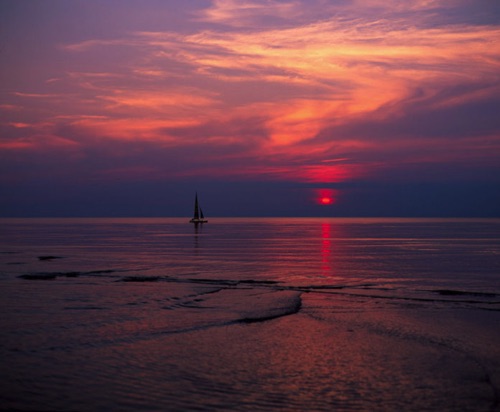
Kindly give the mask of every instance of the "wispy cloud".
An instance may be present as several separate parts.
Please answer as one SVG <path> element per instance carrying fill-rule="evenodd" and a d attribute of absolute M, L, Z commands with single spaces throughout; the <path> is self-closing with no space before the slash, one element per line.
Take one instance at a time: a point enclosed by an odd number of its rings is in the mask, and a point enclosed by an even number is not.
<path fill-rule="evenodd" d="M 87 145 L 93 150 L 116 142 L 141 143 L 155 146 L 168 161 L 176 160 L 176 170 L 168 169 L 169 175 L 188 176 L 195 174 L 225 176 L 230 167 L 234 176 L 325 182 L 339 182 L 418 162 L 435 163 L 463 161 L 464 154 L 473 154 L 478 159 L 493 158 L 492 149 L 498 149 L 498 125 L 487 112 L 497 102 L 500 91 L 500 29 L 498 25 L 469 23 L 446 18 L 443 24 L 436 24 L 436 12 L 452 9 L 454 3 L 445 0 L 280 1 L 258 1 L 216 0 L 206 9 L 196 11 L 189 31 L 140 30 L 117 37 L 85 39 L 62 47 L 68 62 L 63 75 L 55 74 L 46 85 L 46 92 L 17 91 L 5 107 L 17 107 L 20 99 L 35 120 L 9 118 L 10 125 L 37 124 L 44 118 L 44 130 L 52 128 L 48 135 L 80 142 L 83 154 Z M 19 149 L 35 144 L 27 133 L 15 136 Z M 131 170 L 155 170 L 160 174 L 163 165 L 159 162 L 144 169 L 134 164 Z M 475 133 L 471 125 L 482 116 L 487 118 Z M 469 109 L 469 122 L 452 118 Z M 326 163 L 330 159 L 346 159 L 334 164 Z M 148 162 L 147 158 L 138 158 L 136 162 Z M 470 4 L 463 0 L 458 3 L 464 7 Z"/>
<path fill-rule="evenodd" d="M 214 0 L 212 6 L 198 13 L 200 20 L 215 23 L 221 23 L 231 26 L 240 27 L 258 24 L 262 20 L 263 16 L 267 18 L 278 18 L 287 20 L 298 17 L 304 13 L 304 9 L 300 3 L 296 1 L 247 1 L 243 2 L 236 0 Z"/>

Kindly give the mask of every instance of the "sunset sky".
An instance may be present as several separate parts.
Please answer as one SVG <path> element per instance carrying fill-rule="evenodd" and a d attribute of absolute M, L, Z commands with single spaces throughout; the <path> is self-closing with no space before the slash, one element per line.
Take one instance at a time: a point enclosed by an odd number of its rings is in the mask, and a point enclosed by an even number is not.
<path fill-rule="evenodd" d="M 0 216 L 188 216 L 197 190 L 207 216 L 500 216 L 500 1 L 489 0 L 97 0 L 0 0 Z"/>

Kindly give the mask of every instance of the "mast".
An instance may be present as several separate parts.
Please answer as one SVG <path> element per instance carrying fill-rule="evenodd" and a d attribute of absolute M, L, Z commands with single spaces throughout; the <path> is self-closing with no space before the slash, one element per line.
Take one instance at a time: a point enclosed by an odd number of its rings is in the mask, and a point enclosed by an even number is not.
<path fill-rule="evenodd" d="M 201 207 L 200 208 L 198 200 L 197 191 L 195 195 L 194 211 L 194 215 L 190 222 L 195 224 L 196 225 L 199 223 L 206 223 L 207 221 L 204 217 Z"/>
<path fill-rule="evenodd" d="M 197 192 L 195 196 L 194 215 L 194 219 L 198 220 L 199 218 L 199 208 L 198 203 Z"/>

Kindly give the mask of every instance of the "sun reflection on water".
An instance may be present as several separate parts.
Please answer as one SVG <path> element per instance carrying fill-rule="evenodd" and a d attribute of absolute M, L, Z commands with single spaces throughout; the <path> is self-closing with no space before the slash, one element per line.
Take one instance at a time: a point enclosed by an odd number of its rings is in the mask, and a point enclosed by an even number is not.
<path fill-rule="evenodd" d="M 331 225 L 328 223 L 322 223 L 321 226 L 321 273 L 323 277 L 331 276 L 332 272 L 332 250 L 331 229 Z"/>

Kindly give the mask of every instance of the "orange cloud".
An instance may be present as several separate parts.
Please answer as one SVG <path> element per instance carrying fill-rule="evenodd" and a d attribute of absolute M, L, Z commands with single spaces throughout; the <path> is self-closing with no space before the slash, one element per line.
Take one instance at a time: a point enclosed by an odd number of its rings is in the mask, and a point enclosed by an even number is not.
<path fill-rule="evenodd" d="M 18 122 L 10 122 L 9 125 L 16 128 L 26 128 L 31 127 L 31 125 L 26 123 Z"/>
<path fill-rule="evenodd" d="M 214 0 L 212 6 L 199 13 L 200 19 L 204 21 L 209 21 L 213 23 L 222 23 L 236 27 L 245 25 L 264 15 L 284 18 L 288 18 L 299 15 L 301 12 L 300 5 L 296 2 L 276 2 L 272 4 L 268 2 L 250 1 L 243 2 L 236 0 Z"/>
<path fill-rule="evenodd" d="M 498 53 L 493 41 L 500 39 L 500 31 L 494 27 L 455 27 L 443 29 L 409 29 L 400 22 L 379 21 L 354 24 L 338 20 L 312 24 L 293 28 L 246 33 L 225 33 L 205 32 L 185 37 L 182 43 L 189 45 L 179 57 L 182 61 L 200 69 L 205 77 L 225 69 L 223 79 L 238 82 L 259 81 L 263 84 L 281 82 L 298 86 L 316 87 L 315 91 L 307 98 L 270 102 L 255 103 L 247 109 L 268 114 L 266 124 L 272 142 L 282 145 L 312 138 L 328 123 L 346 121 L 363 113 L 372 113 L 385 106 L 405 100 L 418 87 L 439 92 L 439 84 L 463 82 L 468 83 L 494 77 L 500 68 L 495 59 Z M 217 2 L 217 6 L 233 8 L 233 2 Z M 421 7 L 430 3 L 420 2 Z M 455 96 L 456 101 L 464 98 Z"/>
<path fill-rule="evenodd" d="M 500 29 L 493 25 L 448 24 L 437 26 L 430 25 L 424 12 L 448 5 L 447 1 L 430 0 L 406 1 L 358 0 L 340 5 L 335 2 L 284 2 L 216 0 L 206 9 L 196 13 L 197 25 L 183 32 L 140 31 L 112 39 L 90 39 L 62 47 L 72 63 L 64 75 L 51 76 L 43 92 L 15 92 L 12 96 L 39 117 L 33 122 L 20 117 L 9 121 L 17 129 L 32 127 L 35 133 L 75 133 L 84 145 L 84 140 L 156 142 L 159 147 L 182 148 L 192 144 L 202 147 L 207 160 L 211 155 L 216 165 L 182 170 L 179 174 L 205 173 L 227 175 L 226 169 L 217 170 L 219 159 L 244 159 L 245 163 L 233 168 L 235 175 L 254 176 L 331 183 L 358 178 L 399 156 L 409 161 L 447 158 L 441 151 L 451 139 L 416 140 L 408 132 L 381 127 L 410 117 L 418 110 L 442 110 L 499 96 L 500 50 Z M 353 159 L 336 164 L 324 163 L 331 158 Z M 370 129 L 374 125 L 383 129 L 378 135 Z M 13 100 L 5 108 L 22 107 Z M 494 145 L 497 138 L 490 132 L 488 139 Z M 43 117 L 54 130 L 47 126 L 41 127 Z M 467 138 L 462 138 L 461 144 L 468 147 Z M 112 51 L 116 49 L 121 53 L 118 59 Z M 422 155 L 426 148 L 432 155 Z M 273 24 L 261 23 L 270 18 Z"/>
<path fill-rule="evenodd" d="M 58 149 L 66 150 L 67 149 L 78 149 L 79 144 L 70 140 L 59 136 L 44 134 L 36 135 L 19 138 L 6 141 L 0 141 L 0 150 L 6 150 L 10 151 L 17 150 L 33 150 L 42 151 Z"/>

